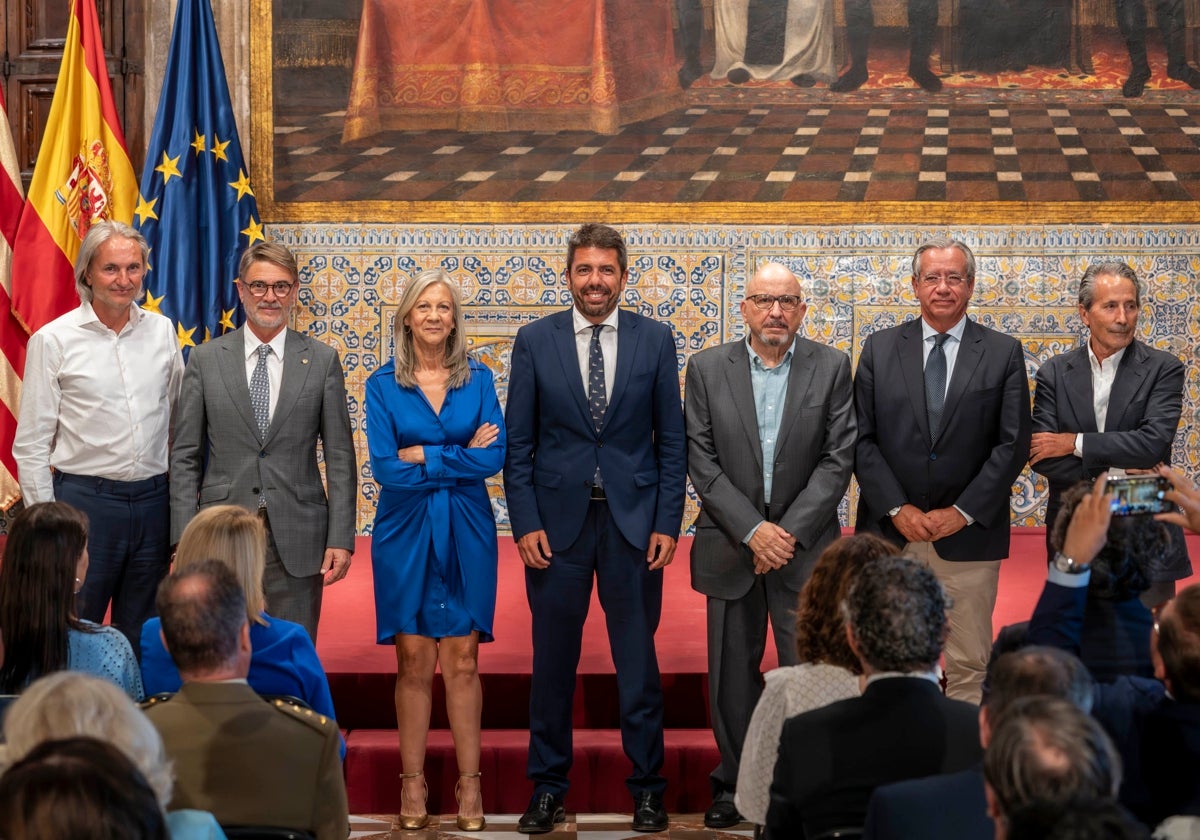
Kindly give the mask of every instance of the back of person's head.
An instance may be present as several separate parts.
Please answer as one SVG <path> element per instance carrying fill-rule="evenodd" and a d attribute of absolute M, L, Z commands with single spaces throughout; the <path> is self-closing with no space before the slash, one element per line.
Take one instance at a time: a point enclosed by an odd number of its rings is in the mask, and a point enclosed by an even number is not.
<path fill-rule="evenodd" d="M 1157 636 L 1157 654 L 1162 663 L 1163 673 L 1174 698 L 1178 701 L 1188 703 L 1200 703 L 1200 584 L 1192 584 L 1181 591 L 1159 613 L 1156 620 Z"/>
<path fill-rule="evenodd" d="M 11 523 L 0 568 L 0 633 L 4 640 L 3 662 L 0 666 L 0 693 L 18 693 L 31 679 L 66 667 L 68 655 L 68 630 L 81 627 L 74 613 L 77 567 L 87 543 L 87 519 L 83 513 L 63 502 L 45 502 L 31 505 L 18 513 Z"/>
<path fill-rule="evenodd" d="M 203 560 L 216 559 L 227 565 L 234 573 L 242 587 L 247 606 L 247 616 L 251 621 L 262 622 L 260 615 L 265 609 L 263 579 L 266 550 L 266 539 L 264 527 L 258 516 L 245 508 L 234 505 L 219 505 L 201 509 L 190 521 L 182 533 L 176 551 L 174 569 L 181 570 Z"/>
<path fill-rule="evenodd" d="M 988 720 L 995 720 L 1005 713 L 1012 703 L 1019 698 L 1037 695 L 1046 695 L 1063 698 L 1087 714 L 1092 708 L 1094 685 L 1090 672 L 1078 657 L 1062 649 L 1045 646 L 1029 646 L 1001 655 L 994 663 L 989 675 L 991 688 L 986 705 Z"/>
<path fill-rule="evenodd" d="M 1150 836 L 1148 829 L 1134 818 L 1119 804 L 1111 798 L 1073 800 L 1065 803 L 1039 800 L 1021 807 L 1006 817 L 1005 840 L 1147 840 Z"/>
<path fill-rule="evenodd" d="M 0 837 L 8 840 L 168 840 L 164 814 L 152 789 L 132 762 L 116 747 L 93 738 L 75 737 L 43 742 L 0 776 Z"/>
<path fill-rule="evenodd" d="M 1029 804 L 1040 801 L 1063 803 L 1082 798 L 1093 799 L 1115 798 L 1121 779 L 1121 762 L 1115 747 L 1098 722 L 1069 701 L 1056 697 L 1037 695 L 1014 700 L 1003 713 L 991 720 L 991 737 L 984 756 L 984 772 L 992 815 L 999 820 Z"/>
<path fill-rule="evenodd" d="M 843 617 L 839 606 L 846 598 L 850 587 L 862 571 L 875 561 L 895 554 L 897 550 L 893 544 L 871 533 L 838 538 L 821 553 L 799 595 L 797 618 L 797 648 L 800 662 L 838 665 L 857 674 L 861 672 L 861 665 L 848 644 Z"/>
<path fill-rule="evenodd" d="M 854 635 L 860 658 L 874 671 L 916 672 L 932 670 L 940 657 L 948 628 L 947 617 L 948 600 L 940 583 L 931 570 L 916 561 L 902 557 L 887 557 L 874 562 L 870 574 L 859 576 L 852 584 L 844 606 L 844 616 Z"/>
<path fill-rule="evenodd" d="M 184 679 L 212 674 L 228 667 L 238 660 L 240 633 L 247 622 L 245 599 L 239 583 L 231 570 L 221 561 L 209 559 L 200 561 L 168 575 L 159 586 L 156 603 L 166 647 Z"/>
<path fill-rule="evenodd" d="M 1105 543 L 1092 562 L 1088 591 L 1089 596 L 1119 601 L 1135 597 L 1149 588 L 1153 572 L 1164 568 L 1168 549 L 1171 543 L 1171 533 L 1165 525 L 1146 515 L 1114 516 L 1110 521 Z M 1060 551 L 1065 543 L 1066 532 L 1075 511 L 1085 495 L 1091 491 L 1093 482 L 1083 480 L 1062 494 L 1062 505 L 1052 527 L 1050 544 L 1053 550 Z"/>
<path fill-rule="evenodd" d="M 15 763 L 43 742 L 77 736 L 96 737 L 118 748 L 136 765 L 153 789 L 161 806 L 166 807 L 170 800 L 173 784 L 171 766 L 159 733 L 126 693 L 112 683 L 80 672 L 61 671 L 35 680 L 10 706 L 4 719 L 5 757 L 7 763 Z"/>

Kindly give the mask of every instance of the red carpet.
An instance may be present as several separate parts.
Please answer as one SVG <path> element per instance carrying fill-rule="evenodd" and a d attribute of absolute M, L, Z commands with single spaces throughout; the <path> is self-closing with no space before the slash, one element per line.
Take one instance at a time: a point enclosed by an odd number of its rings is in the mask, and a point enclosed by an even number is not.
<path fill-rule="evenodd" d="M 396 667 L 392 647 L 376 645 L 369 538 L 360 538 L 350 576 L 325 592 L 318 651 L 328 673 L 340 725 L 348 732 L 346 770 L 351 809 L 355 813 L 396 813 L 399 807 L 399 759 L 392 694 Z M 704 597 L 691 589 L 687 557 L 692 540 L 684 538 L 675 562 L 667 568 L 662 620 L 656 639 L 663 682 L 667 732 L 667 806 L 673 813 L 702 811 L 709 804 L 707 775 L 716 762 L 716 748 L 708 728 Z M 511 539 L 502 536 L 494 642 L 481 647 L 479 664 L 484 688 L 483 757 L 485 808 L 489 814 L 522 812 L 532 788 L 523 777 L 528 725 L 528 677 L 531 666 L 530 619 L 524 591 L 524 570 Z M 594 596 L 585 631 L 574 705 L 576 760 L 567 808 L 581 812 L 624 811 L 630 806 L 622 782 L 629 769 L 619 745 L 615 682 L 600 605 Z M 1014 531 L 1011 557 L 1002 564 L 998 599 L 993 619 L 995 628 L 1028 618 L 1045 579 L 1044 537 L 1041 528 Z M 455 767 L 440 689 L 437 685 L 427 767 L 433 812 L 452 812 Z M 1200 548 L 1200 537 L 1188 537 L 1193 556 Z M 775 667 L 775 651 L 769 648 L 765 668 Z"/>

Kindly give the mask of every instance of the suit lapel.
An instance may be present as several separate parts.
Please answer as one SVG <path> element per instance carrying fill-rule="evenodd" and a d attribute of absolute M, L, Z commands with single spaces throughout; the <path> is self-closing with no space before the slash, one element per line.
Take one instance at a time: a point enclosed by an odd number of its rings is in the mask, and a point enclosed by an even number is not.
<path fill-rule="evenodd" d="M 229 339 L 221 343 L 222 352 L 216 355 L 221 378 L 224 382 L 233 405 L 255 438 L 259 439 L 258 425 L 251 404 L 246 369 L 244 326 L 229 335 Z"/>
<path fill-rule="evenodd" d="M 1109 408 L 1106 416 L 1105 431 L 1120 430 L 1124 413 L 1141 387 L 1146 376 L 1145 361 L 1146 355 L 1140 343 L 1134 340 L 1129 346 L 1119 364 L 1110 393 Z"/>
<path fill-rule="evenodd" d="M 812 359 L 814 350 L 811 344 L 801 338 L 797 338 L 795 350 L 791 361 L 783 415 L 776 445 L 776 453 L 786 452 L 789 435 L 795 425 L 799 410 L 799 406 L 803 405 L 808 392 L 811 387 L 814 374 Z"/>
<path fill-rule="evenodd" d="M 901 371 L 913 414 L 927 442 L 930 437 L 925 392 L 921 321 L 919 317 L 901 326 L 898 333 L 897 350 L 899 355 Z"/>
<path fill-rule="evenodd" d="M 294 331 L 289 329 L 285 340 L 283 366 L 279 396 L 272 416 L 272 420 L 264 443 L 268 443 L 291 414 L 297 400 L 303 392 L 309 371 L 311 358 L 309 345 L 310 339 Z"/>
<path fill-rule="evenodd" d="M 1085 434 L 1099 431 L 1097 427 L 1094 408 L 1093 387 L 1088 349 L 1086 344 L 1067 355 L 1064 376 L 1064 390 L 1069 410 L 1073 415 L 1074 422 L 1061 422 L 1072 418 L 1060 417 L 1060 423 L 1069 429 L 1077 429 Z"/>
<path fill-rule="evenodd" d="M 983 330 L 969 318 L 966 323 L 945 398 L 941 426 L 942 431 L 951 426 L 953 415 L 978 367 L 983 358 Z"/>
<path fill-rule="evenodd" d="M 638 352 L 637 350 L 641 335 L 637 318 L 622 309 L 618 311 L 617 351 L 617 361 L 612 392 L 609 396 L 607 409 L 601 427 L 601 431 L 607 425 L 627 387 Z"/>
<path fill-rule="evenodd" d="M 556 353 L 562 367 L 562 372 L 570 392 L 576 403 L 578 409 L 586 421 L 588 428 L 594 427 L 579 367 L 579 360 L 573 323 L 572 310 L 568 310 L 555 320 L 553 335 Z"/>
<path fill-rule="evenodd" d="M 756 406 L 751 379 L 749 354 L 744 340 L 734 344 L 727 358 L 729 364 L 725 367 L 725 376 L 730 389 L 730 401 L 737 410 L 749 449 L 753 452 L 760 475 L 763 467 L 763 456 L 759 436 Z"/>

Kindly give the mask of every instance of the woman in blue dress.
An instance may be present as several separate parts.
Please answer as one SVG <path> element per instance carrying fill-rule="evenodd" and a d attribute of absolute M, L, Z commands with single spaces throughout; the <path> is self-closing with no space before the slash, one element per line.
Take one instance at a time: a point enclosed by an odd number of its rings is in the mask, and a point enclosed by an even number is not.
<path fill-rule="evenodd" d="M 484 479 L 500 471 L 506 454 L 503 419 L 489 368 L 468 357 L 459 293 L 444 270 L 434 269 L 415 276 L 405 291 L 395 317 L 394 358 L 371 375 L 366 384 L 367 437 L 374 478 L 381 488 L 371 542 L 378 644 L 395 644 L 398 672 L 395 696 L 403 770 L 400 824 L 405 831 L 419 829 L 428 823 L 423 769 L 435 670 L 440 664 L 460 777 L 456 790 L 459 829 L 473 832 L 484 828 L 479 766 L 482 694 L 477 669 L 478 643 L 491 641 L 497 578 L 496 528 Z"/>

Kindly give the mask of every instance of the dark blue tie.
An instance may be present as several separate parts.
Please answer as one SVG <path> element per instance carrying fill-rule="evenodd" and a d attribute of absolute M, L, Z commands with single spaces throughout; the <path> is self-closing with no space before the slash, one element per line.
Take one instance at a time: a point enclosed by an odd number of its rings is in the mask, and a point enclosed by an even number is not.
<path fill-rule="evenodd" d="M 947 362 L 943 346 L 950 335 L 945 333 L 940 333 L 934 336 L 934 345 L 930 352 L 925 368 L 925 380 L 927 408 L 931 440 L 936 440 L 939 434 L 944 404 L 947 378 Z"/>
<path fill-rule="evenodd" d="M 607 400 L 603 354 L 600 342 L 600 337 L 604 324 L 592 326 L 593 333 L 590 344 L 589 355 L 588 400 L 595 428 L 599 432 L 607 407 Z"/>

